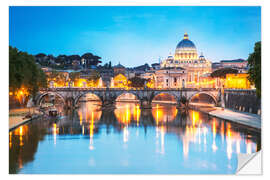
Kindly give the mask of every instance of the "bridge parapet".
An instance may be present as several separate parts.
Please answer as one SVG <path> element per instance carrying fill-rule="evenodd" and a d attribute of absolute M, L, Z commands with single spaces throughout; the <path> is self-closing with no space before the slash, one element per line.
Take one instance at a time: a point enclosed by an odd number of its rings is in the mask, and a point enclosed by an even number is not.
<path fill-rule="evenodd" d="M 57 88 L 45 88 L 40 90 L 40 96 L 37 97 L 38 101 L 36 102 L 40 102 L 40 98 L 43 98 L 46 94 L 50 93 L 59 96 L 64 100 L 65 104 L 71 104 L 75 107 L 81 97 L 88 93 L 95 94 L 102 102 L 102 104 L 113 104 L 119 96 L 125 93 L 129 93 L 135 95 L 138 100 L 140 101 L 141 107 L 150 108 L 153 99 L 158 95 L 163 93 L 168 94 L 174 97 L 177 102 L 177 105 L 180 106 L 182 98 L 185 97 L 185 99 L 191 100 L 192 97 L 197 94 L 204 93 L 214 98 L 216 102 L 218 98 L 218 90 L 213 88 L 199 88 L 201 89 L 195 88 L 156 88 L 92 88 L 62 87 Z"/>
<path fill-rule="evenodd" d="M 79 87 L 71 87 L 73 88 L 67 87 L 59 87 L 57 88 L 43 88 L 39 90 L 42 91 L 90 91 L 88 90 L 97 91 L 215 91 L 218 89 L 214 88 L 95 88 L 89 87 L 85 88 Z"/>

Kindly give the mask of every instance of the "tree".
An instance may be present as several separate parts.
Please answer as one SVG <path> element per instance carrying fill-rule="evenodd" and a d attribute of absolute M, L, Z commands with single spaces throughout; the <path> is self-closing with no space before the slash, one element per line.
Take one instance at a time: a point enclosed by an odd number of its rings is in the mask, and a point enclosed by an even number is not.
<path fill-rule="evenodd" d="M 69 72 L 69 77 L 70 81 L 74 82 L 75 83 L 78 79 L 79 81 L 80 76 L 80 72 L 71 72 L 70 74 Z"/>
<path fill-rule="evenodd" d="M 81 57 L 85 59 L 86 60 L 86 64 L 87 66 L 92 65 L 98 65 L 96 64 L 101 63 L 100 58 L 101 60 L 101 57 L 93 55 L 92 53 L 86 53 L 81 56 Z"/>
<path fill-rule="evenodd" d="M 256 89 L 257 96 L 260 98 L 261 96 L 261 41 L 255 43 L 254 52 L 249 55 L 248 60 L 249 71 L 248 72 L 249 75 L 248 78 L 251 83 L 255 85 Z"/>
<path fill-rule="evenodd" d="M 238 73 L 238 70 L 230 68 L 221 68 L 223 69 L 219 69 L 213 72 L 212 72 L 210 76 L 213 78 L 219 77 L 220 78 L 226 78 L 226 74 L 234 74 Z"/>
<path fill-rule="evenodd" d="M 100 77 L 101 77 L 98 71 L 94 70 L 93 70 L 90 75 L 88 79 L 87 79 L 89 86 L 94 86 L 95 88 L 98 84 Z"/>
<path fill-rule="evenodd" d="M 10 46 L 9 49 L 9 84 L 10 92 L 14 93 L 23 88 L 29 93 L 29 95 L 35 96 L 36 92 L 38 91 L 40 87 L 47 87 L 47 82 L 45 73 L 39 68 L 35 62 L 35 60 L 34 56 L 30 55 L 25 52 L 18 51 L 18 49 Z"/>
<path fill-rule="evenodd" d="M 130 84 L 128 85 L 131 87 L 136 87 L 137 88 L 144 87 L 145 83 L 147 80 L 136 76 L 134 77 L 129 79 Z"/>

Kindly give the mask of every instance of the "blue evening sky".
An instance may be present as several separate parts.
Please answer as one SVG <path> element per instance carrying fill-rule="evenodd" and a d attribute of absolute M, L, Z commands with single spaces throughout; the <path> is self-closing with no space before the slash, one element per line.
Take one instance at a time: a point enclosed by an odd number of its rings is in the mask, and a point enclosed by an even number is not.
<path fill-rule="evenodd" d="M 177 43 L 182 39 L 185 32 L 189 33 L 189 37 L 195 44 L 199 53 L 202 51 L 206 58 L 214 62 L 224 59 L 246 58 L 253 50 L 254 43 L 261 40 L 261 7 L 240 7 L 226 6 L 222 7 L 208 6 L 156 7 L 147 7 L 10 7 L 9 34 L 10 45 L 34 55 L 38 53 L 52 54 L 56 56 L 63 54 L 69 55 L 76 54 L 82 55 L 87 52 L 90 52 L 101 57 L 103 63 L 112 61 L 113 65 L 119 62 L 127 67 L 158 62 L 159 58 L 166 58 L 170 52 L 173 54 Z"/>

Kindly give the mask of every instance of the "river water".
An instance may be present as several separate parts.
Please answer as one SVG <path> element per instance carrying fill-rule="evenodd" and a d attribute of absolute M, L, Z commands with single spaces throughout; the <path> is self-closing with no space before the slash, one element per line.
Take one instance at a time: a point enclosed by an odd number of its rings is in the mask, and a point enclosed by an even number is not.
<path fill-rule="evenodd" d="M 100 102 L 86 102 L 80 104 L 80 108 L 76 111 L 71 112 L 61 112 L 64 116 L 59 119 L 40 118 L 20 127 L 9 133 L 9 173 L 34 174 L 235 174 L 237 167 L 237 153 L 243 153 L 248 154 L 256 152 L 260 147 L 260 134 L 249 130 L 236 124 L 230 123 L 220 119 L 212 118 L 205 114 L 192 110 L 185 112 L 181 112 L 176 109 L 174 105 L 169 105 L 153 104 L 152 110 L 141 110 L 137 103 L 122 103 L 118 102 L 115 110 L 106 110 L 100 111 Z"/>

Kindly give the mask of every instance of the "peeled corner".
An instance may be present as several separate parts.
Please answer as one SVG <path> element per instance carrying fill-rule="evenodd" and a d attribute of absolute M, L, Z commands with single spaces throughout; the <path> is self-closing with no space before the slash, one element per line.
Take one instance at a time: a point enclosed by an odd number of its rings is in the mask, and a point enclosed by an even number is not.
<path fill-rule="evenodd" d="M 238 154 L 238 165 L 236 173 L 236 175 L 262 175 L 262 166 L 261 155 L 261 151 L 258 152 L 250 154 Z"/>

